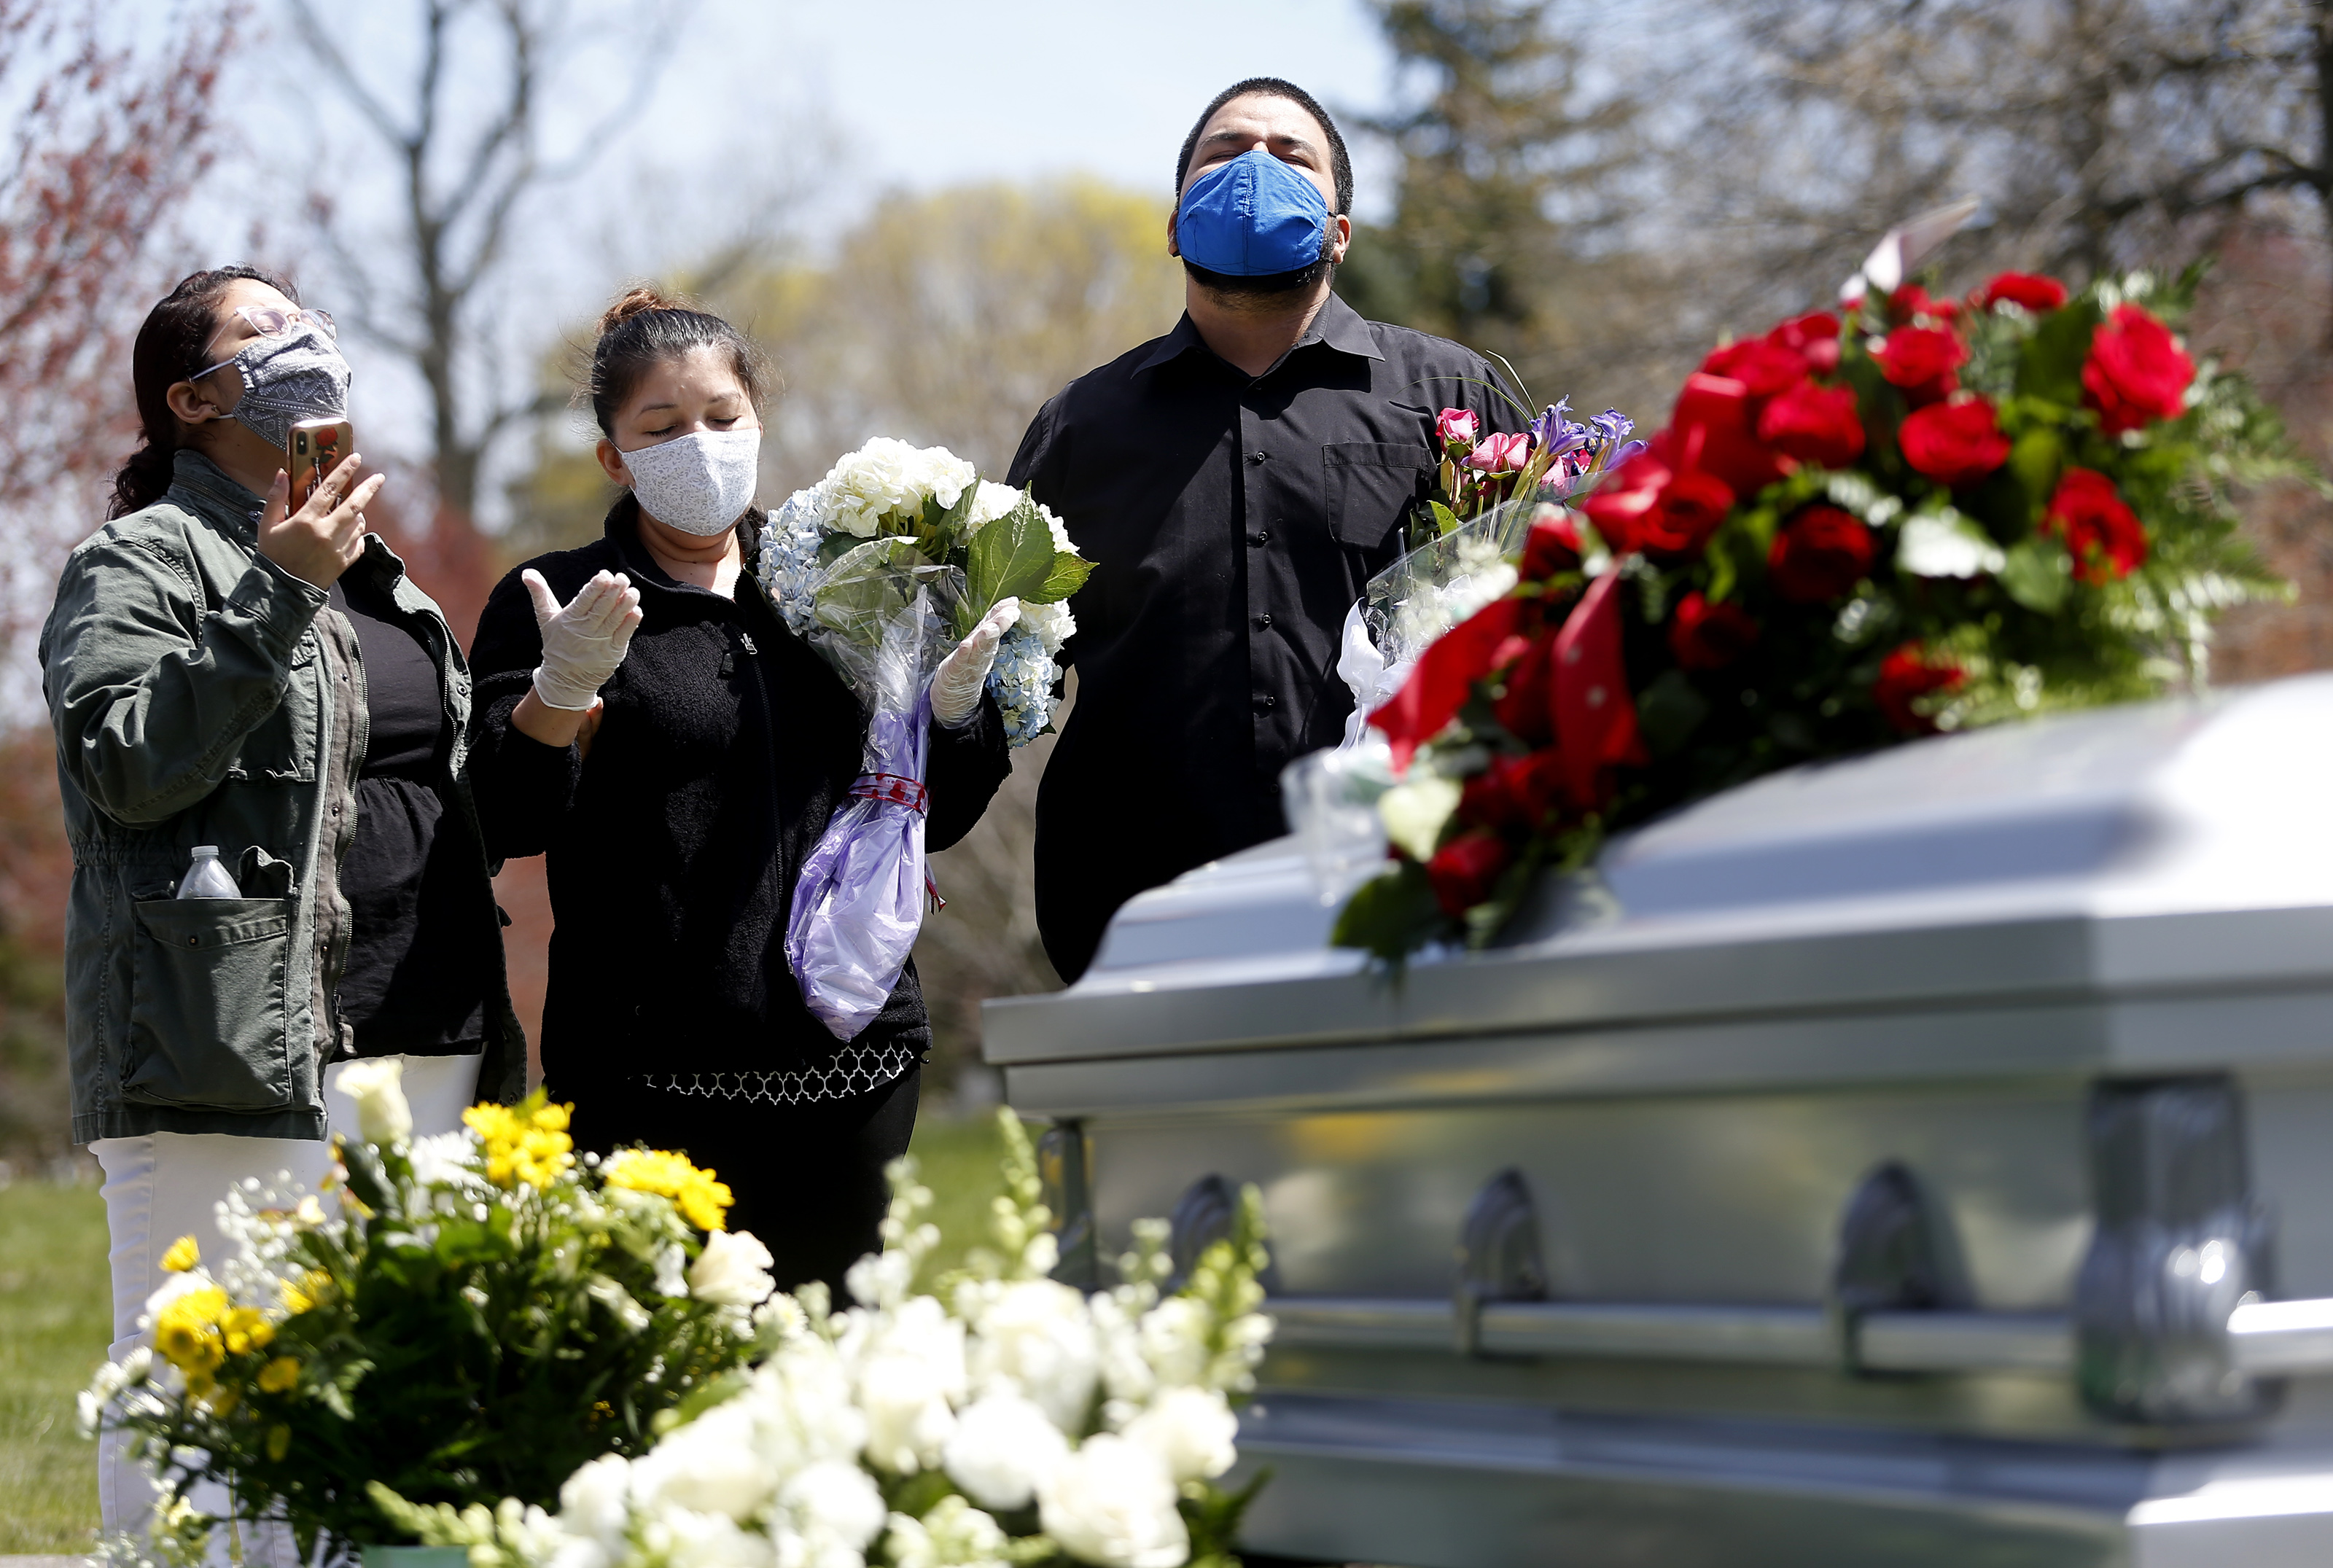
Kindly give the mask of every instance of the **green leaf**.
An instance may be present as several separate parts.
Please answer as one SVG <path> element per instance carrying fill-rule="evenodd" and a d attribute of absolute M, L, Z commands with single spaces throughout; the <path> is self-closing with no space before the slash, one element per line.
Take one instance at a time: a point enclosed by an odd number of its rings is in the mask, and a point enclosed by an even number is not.
<path fill-rule="evenodd" d="M 2053 540 L 2031 538 L 2010 549 L 2000 579 L 2003 588 L 2020 605 L 2044 615 L 2055 615 L 2064 604 L 2072 585 L 2071 560 L 2061 545 Z"/>
<path fill-rule="evenodd" d="M 909 539 L 894 536 L 865 541 L 841 556 L 814 595 L 815 621 L 858 641 L 870 644 L 879 640 L 883 625 L 907 605 L 913 592 L 911 572 L 935 565 Z"/>
<path fill-rule="evenodd" d="M 1680 751 L 1711 711 L 1707 702 L 1681 671 L 1671 669 L 1651 682 L 1637 699 L 1637 719 L 1647 744 L 1656 758 L 1666 758 Z"/>
<path fill-rule="evenodd" d="M 1405 859 L 1355 891 L 1339 915 L 1330 938 L 1332 946 L 1364 949 L 1389 963 L 1399 964 L 1408 954 L 1445 932 L 1447 926 L 1423 866 Z"/>
<path fill-rule="evenodd" d="M 2082 396 L 2080 371 L 2088 353 L 2094 331 L 2103 318 L 2094 299 L 2078 298 L 2046 318 L 2023 346 L 2017 379 L 2018 391 L 2023 396 L 2041 397 L 2070 407 L 2079 405 Z"/>
<path fill-rule="evenodd" d="M 1056 555 L 1051 530 L 1032 502 L 1026 496 L 1003 517 L 986 524 L 974 538 L 968 550 L 965 617 L 974 624 L 1001 599 L 1010 597 L 1048 602 L 1042 597 L 1055 569 Z"/>
<path fill-rule="evenodd" d="M 1069 598 L 1083 586 L 1096 565 L 1073 553 L 1059 552 L 1053 558 L 1051 568 L 1042 588 L 1037 592 L 1021 596 L 1025 601 L 1034 603 L 1053 603 Z"/>
<path fill-rule="evenodd" d="M 1439 501 L 1429 502 L 1437 531 L 1440 536 L 1447 536 L 1458 528 L 1461 522 L 1450 507 Z"/>

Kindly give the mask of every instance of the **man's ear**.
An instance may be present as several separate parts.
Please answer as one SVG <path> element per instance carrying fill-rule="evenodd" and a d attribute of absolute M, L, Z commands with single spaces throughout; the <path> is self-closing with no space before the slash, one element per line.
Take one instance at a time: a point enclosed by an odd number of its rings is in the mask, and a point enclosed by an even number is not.
<path fill-rule="evenodd" d="M 1178 209 L 1170 209 L 1166 221 L 1166 248 L 1168 255 L 1179 258 L 1180 254 L 1176 228 Z"/>
<path fill-rule="evenodd" d="M 594 454 L 603 472 L 610 482 L 621 487 L 629 488 L 633 482 L 628 467 L 623 461 L 622 454 L 610 439 L 603 437 L 595 445 Z"/>
<path fill-rule="evenodd" d="M 1332 221 L 1335 226 L 1335 236 L 1330 258 L 1332 264 L 1341 264 L 1344 261 L 1351 242 L 1352 224 L 1349 215 L 1334 215 Z"/>

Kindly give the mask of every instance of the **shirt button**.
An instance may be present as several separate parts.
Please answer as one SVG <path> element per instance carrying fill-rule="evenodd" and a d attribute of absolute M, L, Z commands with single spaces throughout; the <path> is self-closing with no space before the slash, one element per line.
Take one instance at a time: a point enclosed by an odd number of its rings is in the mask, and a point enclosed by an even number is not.
<path fill-rule="evenodd" d="M 1255 627 L 1259 630 L 1269 629 L 1272 623 L 1272 617 L 1268 612 L 1253 617 Z"/>
<path fill-rule="evenodd" d="M 1260 712 L 1269 712 L 1276 707 L 1276 698 L 1271 694 L 1260 694 L 1254 698 L 1255 708 Z"/>
<path fill-rule="evenodd" d="M 1249 461 L 1253 464 L 1261 464 L 1266 461 L 1269 454 L 1262 451 L 1254 451 L 1248 454 Z"/>
<path fill-rule="evenodd" d="M 1249 535 L 1249 541 L 1253 546 L 1261 547 L 1267 544 L 1271 536 L 1267 531 L 1260 531 Z"/>

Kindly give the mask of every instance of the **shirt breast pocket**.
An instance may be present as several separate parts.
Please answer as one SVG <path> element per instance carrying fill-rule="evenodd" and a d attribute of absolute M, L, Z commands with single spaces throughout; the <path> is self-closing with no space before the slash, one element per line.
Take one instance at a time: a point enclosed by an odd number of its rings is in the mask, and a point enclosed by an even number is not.
<path fill-rule="evenodd" d="M 1401 529 L 1414 501 L 1426 493 L 1430 472 L 1430 454 L 1419 445 L 1365 443 L 1324 445 L 1323 488 L 1332 531 L 1339 542 L 1387 560 L 1401 549 Z"/>

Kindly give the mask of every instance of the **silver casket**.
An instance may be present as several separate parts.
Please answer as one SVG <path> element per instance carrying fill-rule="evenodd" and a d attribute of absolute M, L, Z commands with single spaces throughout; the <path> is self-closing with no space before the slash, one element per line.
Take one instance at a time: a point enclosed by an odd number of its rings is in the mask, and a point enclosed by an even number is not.
<path fill-rule="evenodd" d="M 1923 742 L 1762 779 L 1614 841 L 1593 884 L 1551 899 L 1515 945 L 1387 977 L 1324 943 L 1331 915 L 1289 840 L 1206 865 L 1121 911 L 1091 970 L 1066 993 L 988 1003 L 984 1047 L 1021 1114 L 1042 1120 L 1069 1280 L 1096 1280 L 1140 1215 L 1172 1214 L 1182 1259 L 1223 1231 L 1239 1183 L 1260 1185 L 1272 1232 L 1275 1342 L 1242 1426 L 1243 1469 L 1273 1472 L 1248 1519 L 1247 1548 L 1285 1558 L 1460 1568 L 1521 1563 L 2333 1563 L 2333 677 L 2308 677 L 2207 699 L 2091 712 Z"/>

